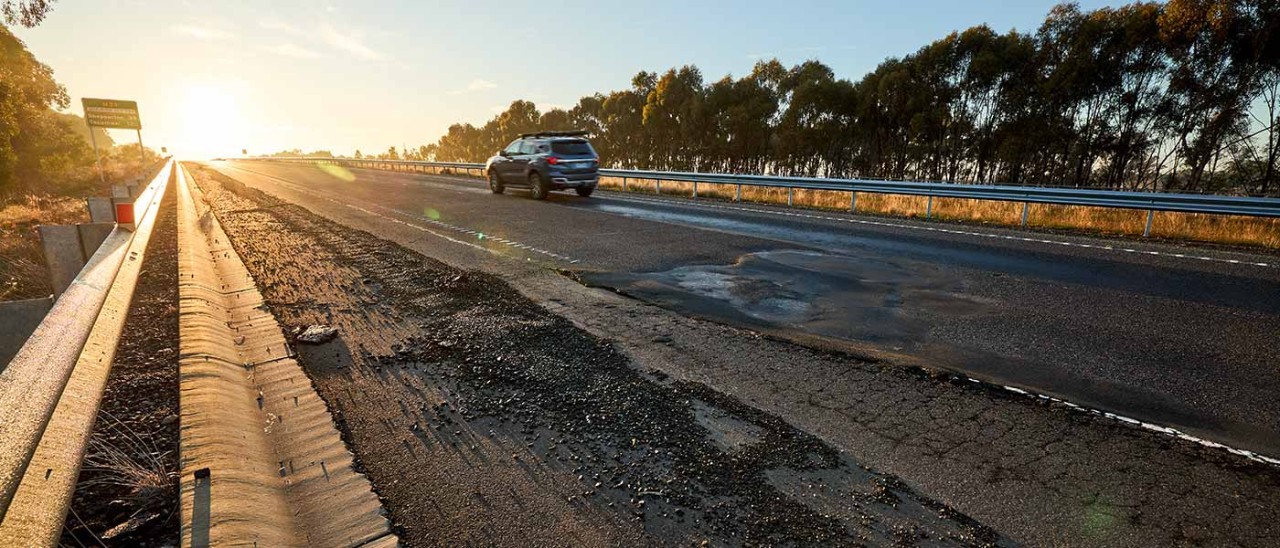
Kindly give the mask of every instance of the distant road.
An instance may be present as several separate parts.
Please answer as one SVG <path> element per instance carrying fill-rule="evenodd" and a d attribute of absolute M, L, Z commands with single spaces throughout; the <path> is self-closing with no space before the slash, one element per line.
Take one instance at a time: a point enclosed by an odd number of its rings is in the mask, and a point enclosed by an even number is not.
<path fill-rule="evenodd" d="M 1280 457 L 1280 271 L 1280 256 L 882 218 L 744 204 L 660 198 L 648 194 L 601 192 L 591 199 L 556 193 L 546 202 L 532 202 L 522 190 L 494 197 L 481 181 L 356 169 L 356 182 L 346 182 L 310 166 L 218 162 L 214 168 L 307 207 L 337 203 L 398 222 L 420 226 L 446 245 L 481 246 L 514 259 L 578 272 L 586 283 L 603 286 L 689 314 L 881 357 L 947 369 L 1161 425 L 1273 457 Z"/>

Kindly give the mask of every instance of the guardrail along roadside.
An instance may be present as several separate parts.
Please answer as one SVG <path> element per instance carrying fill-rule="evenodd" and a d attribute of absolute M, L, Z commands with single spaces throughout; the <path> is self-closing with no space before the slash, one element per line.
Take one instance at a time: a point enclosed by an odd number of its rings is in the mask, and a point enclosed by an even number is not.
<path fill-rule="evenodd" d="M 132 222 L 116 225 L 0 375 L 0 470 L 0 546 L 56 544 L 78 476 L 80 463 L 90 436 L 108 374 L 145 256 L 145 251 L 174 163 L 169 160 L 136 199 L 124 202 L 132 212 Z"/>

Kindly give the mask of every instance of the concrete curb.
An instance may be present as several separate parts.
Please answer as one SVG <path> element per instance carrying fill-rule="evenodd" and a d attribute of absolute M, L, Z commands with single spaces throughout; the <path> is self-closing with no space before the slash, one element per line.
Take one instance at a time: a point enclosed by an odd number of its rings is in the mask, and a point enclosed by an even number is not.
<path fill-rule="evenodd" d="M 260 292 L 203 199 L 203 193 L 187 180 L 184 170 L 178 168 L 179 237 L 181 469 L 182 546 L 255 544 L 261 546 L 390 546 L 398 543 L 366 478 L 353 469 L 353 462 L 327 409 L 292 354 L 274 316 L 266 311 Z"/>

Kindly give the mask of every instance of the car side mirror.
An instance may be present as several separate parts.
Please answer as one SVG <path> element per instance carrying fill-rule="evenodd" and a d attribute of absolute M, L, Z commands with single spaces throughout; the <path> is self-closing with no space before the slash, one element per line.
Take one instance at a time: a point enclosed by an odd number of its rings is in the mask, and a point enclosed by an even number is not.
<path fill-rule="evenodd" d="M 505 150 L 499 152 L 499 156 L 504 157 L 508 157 L 511 155 Z"/>

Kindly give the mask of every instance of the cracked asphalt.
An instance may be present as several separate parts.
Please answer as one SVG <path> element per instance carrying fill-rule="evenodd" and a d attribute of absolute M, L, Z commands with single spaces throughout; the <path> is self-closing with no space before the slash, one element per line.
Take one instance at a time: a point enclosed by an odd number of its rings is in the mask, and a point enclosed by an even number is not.
<path fill-rule="evenodd" d="M 942 371 L 857 359 L 859 349 L 831 343 L 832 335 L 817 329 L 778 333 L 710 315 L 710 322 L 606 291 L 587 288 L 549 269 L 569 267 L 539 249 L 582 261 L 571 268 L 591 272 L 666 273 L 683 265 L 727 265 L 726 256 L 814 250 L 779 235 L 745 236 L 728 226 L 698 227 L 686 220 L 655 220 L 661 214 L 615 214 L 568 199 L 546 204 L 480 194 L 476 183 L 449 178 L 367 171 L 355 172 L 358 184 L 343 183 L 308 168 L 252 165 L 251 172 L 219 164 L 220 171 L 343 225 L 365 230 L 453 266 L 496 274 L 551 312 L 596 336 L 614 342 L 639 370 L 658 370 L 678 382 L 695 382 L 811 434 L 861 465 L 899 478 L 905 486 L 948 505 L 1017 542 L 1038 545 L 1266 545 L 1277 536 L 1277 469 L 1220 450 L 1140 429 L 1065 406 L 976 384 Z M 1227 289 L 1181 300 L 1208 307 L 1236 307 L 1232 316 L 1247 324 L 1272 310 L 1265 294 L 1247 306 L 1242 295 L 1274 286 L 1274 275 L 1260 269 L 1243 275 L 1227 262 L 1179 262 L 1173 255 L 1135 256 L 1129 265 L 1100 249 L 1079 248 L 1079 259 L 1121 279 L 1106 290 L 1142 287 L 1143 276 L 1175 276 L 1174 288 L 1144 288 L 1142 297 L 1173 302 L 1196 290 L 1195 279 L 1222 282 Z M 1000 244 L 998 256 L 1015 267 L 1013 277 L 1034 277 L 1027 256 L 1061 257 L 1027 242 Z M 1183 401 L 1192 411 L 1216 405 L 1210 396 L 1225 386 L 1197 387 L 1192 380 L 1172 379 L 1207 393 Z M 963 235 L 942 235 L 951 253 L 981 256 Z M 1269 332 L 1265 323 L 1244 356 L 1266 357 Z M 1047 298 L 1075 286 L 1052 278 L 1035 289 Z M 1238 393 L 1244 407 L 1268 387 L 1269 379 L 1255 379 L 1253 388 Z M 1255 431 L 1274 432 L 1266 418 L 1271 399 L 1253 413 Z M 1246 421 L 1243 429 L 1201 428 L 1211 433 L 1254 439 Z M 920 253 L 920 235 L 906 228 L 905 233 L 907 254 Z M 879 359 L 888 353 L 873 346 L 865 357 Z M 1228 259 L 1239 255 L 1226 250 L 1203 252 Z M 545 231 L 547 214 L 561 230 Z M 1159 329 L 1175 319 L 1165 318 L 1147 327 Z M 496 243 L 477 238 L 476 232 L 502 239 Z M 946 285 L 924 289 L 956 294 Z M 619 208 L 660 207 L 629 202 Z M 612 206 L 623 200 L 609 197 L 599 202 Z M 1233 380 L 1240 373 L 1226 370 L 1220 376 Z M 1131 244 L 1166 251 L 1159 244 Z"/>

